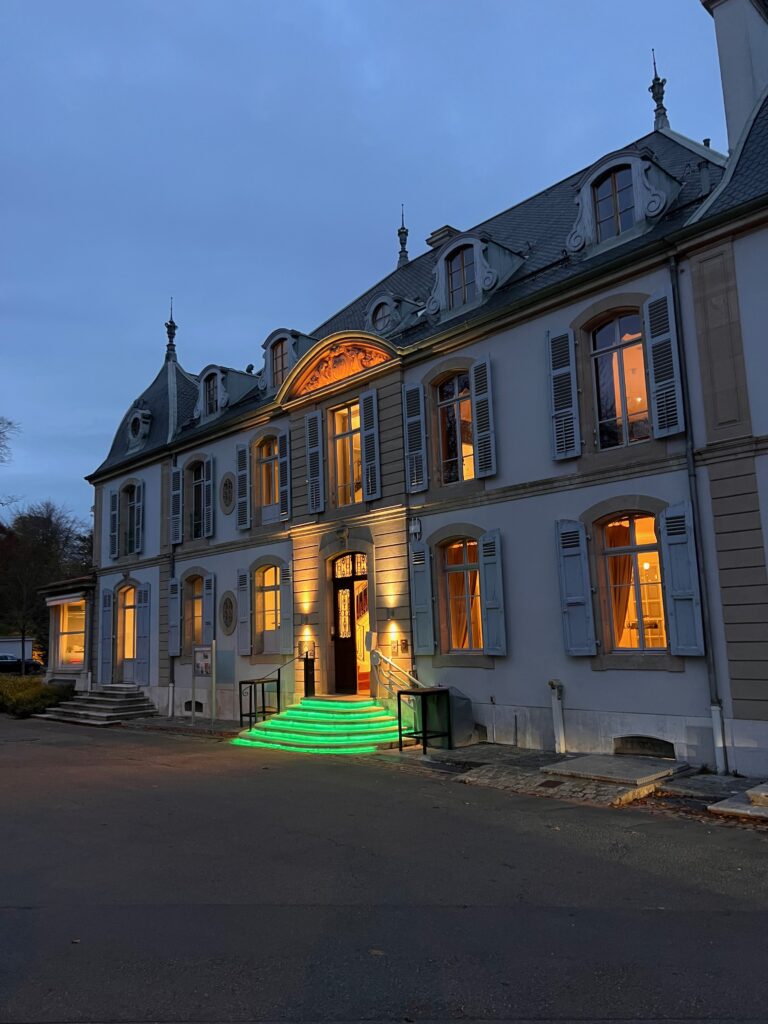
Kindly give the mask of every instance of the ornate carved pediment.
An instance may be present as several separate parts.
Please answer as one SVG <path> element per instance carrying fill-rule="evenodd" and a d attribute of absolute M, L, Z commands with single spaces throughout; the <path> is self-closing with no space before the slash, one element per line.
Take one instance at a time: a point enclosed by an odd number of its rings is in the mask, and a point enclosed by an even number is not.
<path fill-rule="evenodd" d="M 391 355 L 386 351 L 367 341 L 340 340 L 323 349 L 308 365 L 290 390 L 293 396 L 302 396 L 339 382 L 378 365 L 391 359 Z"/>

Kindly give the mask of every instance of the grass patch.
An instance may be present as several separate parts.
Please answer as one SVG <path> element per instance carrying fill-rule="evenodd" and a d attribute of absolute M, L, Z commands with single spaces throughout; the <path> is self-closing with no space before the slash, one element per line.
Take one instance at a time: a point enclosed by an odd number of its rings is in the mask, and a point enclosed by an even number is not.
<path fill-rule="evenodd" d="M 17 718 L 25 718 L 45 710 L 71 697 L 74 691 L 74 686 L 47 686 L 43 684 L 43 676 L 0 676 L 0 711 Z"/>

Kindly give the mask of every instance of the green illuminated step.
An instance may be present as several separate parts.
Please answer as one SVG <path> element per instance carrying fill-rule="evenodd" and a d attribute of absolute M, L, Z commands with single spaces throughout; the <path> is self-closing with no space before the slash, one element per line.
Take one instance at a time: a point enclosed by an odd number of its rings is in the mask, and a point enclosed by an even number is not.
<path fill-rule="evenodd" d="M 393 727 L 351 731 L 345 729 L 316 731 L 309 729 L 299 729 L 286 724 L 276 723 L 267 723 L 254 727 L 243 735 L 267 741 L 273 737 L 277 742 L 284 738 L 300 739 L 304 741 L 311 740 L 319 745 L 353 742 L 390 742 L 397 739 L 397 727 Z"/>
<path fill-rule="evenodd" d="M 347 755 L 358 754 L 369 754 L 374 753 L 379 749 L 375 746 L 357 746 L 345 748 L 337 748 L 317 747 L 276 743 L 270 743 L 240 737 L 230 740 L 233 745 L 290 751 L 296 753 Z"/>
<path fill-rule="evenodd" d="M 393 717 L 382 711 L 366 715 L 353 716 L 333 715 L 317 715 L 312 713 L 289 711 L 280 714 L 280 720 L 321 726 L 326 725 L 330 727 L 337 725 L 354 727 L 379 724 L 385 722 L 393 722 Z"/>

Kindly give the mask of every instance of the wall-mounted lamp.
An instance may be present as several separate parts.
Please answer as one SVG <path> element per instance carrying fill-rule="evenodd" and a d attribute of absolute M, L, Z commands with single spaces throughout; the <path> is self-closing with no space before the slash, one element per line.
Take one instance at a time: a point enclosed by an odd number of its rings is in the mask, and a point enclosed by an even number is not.
<path fill-rule="evenodd" d="M 388 607 L 386 610 L 386 616 L 387 620 L 394 620 L 396 615 L 396 609 L 393 607 Z"/>
<path fill-rule="evenodd" d="M 421 518 L 415 517 L 409 520 L 408 529 L 410 539 L 416 541 L 421 540 L 422 530 Z"/>
<path fill-rule="evenodd" d="M 405 655 L 408 653 L 409 643 L 406 638 L 392 640 L 390 647 L 391 651 L 391 657 L 393 658 L 399 655 Z"/>
<path fill-rule="evenodd" d="M 298 643 L 298 654 L 300 658 L 308 658 L 311 660 L 315 660 L 316 652 L 315 640 L 300 640 Z"/>

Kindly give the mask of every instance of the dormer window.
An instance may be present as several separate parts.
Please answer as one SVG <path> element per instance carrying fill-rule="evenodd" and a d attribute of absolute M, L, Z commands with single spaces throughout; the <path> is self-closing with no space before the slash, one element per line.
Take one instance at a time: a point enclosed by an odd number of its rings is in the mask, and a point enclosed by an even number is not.
<path fill-rule="evenodd" d="M 373 311 L 371 319 L 373 328 L 376 333 L 382 333 L 386 331 L 390 324 L 392 317 L 391 308 L 387 302 L 382 302 L 377 305 Z"/>
<path fill-rule="evenodd" d="M 218 412 L 218 376 L 214 373 L 209 373 L 204 380 L 204 406 L 205 416 L 212 416 Z"/>
<path fill-rule="evenodd" d="M 273 343 L 271 350 L 271 362 L 272 382 L 274 387 L 278 388 L 281 386 L 287 375 L 289 363 L 288 356 L 288 344 L 287 339 L 281 339 Z"/>
<path fill-rule="evenodd" d="M 634 210 L 634 193 L 631 167 L 625 166 L 610 171 L 599 179 L 593 186 L 593 192 L 598 241 L 614 237 L 634 226 L 635 221 Z"/>
<path fill-rule="evenodd" d="M 448 308 L 455 309 L 473 301 L 476 294 L 475 279 L 476 281 L 474 249 L 473 245 L 466 245 L 458 249 L 447 258 L 446 263 L 448 290 Z"/>

